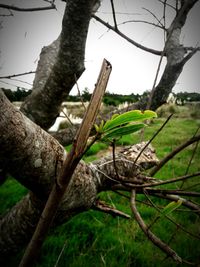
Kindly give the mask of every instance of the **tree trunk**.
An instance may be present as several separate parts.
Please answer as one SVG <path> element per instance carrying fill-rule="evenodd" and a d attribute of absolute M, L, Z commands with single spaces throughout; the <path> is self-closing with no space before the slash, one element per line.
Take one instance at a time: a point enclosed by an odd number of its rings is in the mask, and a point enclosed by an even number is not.
<path fill-rule="evenodd" d="M 0 108 L 1 114 L 5 114 L 5 116 L 0 116 L 0 126 L 2 135 L 0 141 L 0 162 L 4 162 L 5 156 L 6 155 L 7 170 L 22 184 L 32 191 L 25 197 L 2 218 L 0 222 L 0 230 L 1 234 L 0 245 L 0 250 L 2 254 L 7 254 L 17 250 L 27 243 L 34 230 L 43 207 L 54 182 L 59 174 L 66 156 L 66 152 L 63 148 L 54 138 L 32 122 L 27 118 L 8 101 L 2 91 L 0 91 Z M 57 213 L 55 224 L 59 224 L 66 221 L 74 215 L 90 208 L 94 205 L 98 193 L 102 191 L 111 189 L 113 185 L 119 183 L 114 166 L 112 156 L 108 156 L 90 164 L 86 164 L 82 160 L 77 167 Z M 154 149 L 147 148 L 146 157 L 144 152 L 142 157 L 138 160 L 137 165 L 133 164 L 136 155 L 143 145 L 129 148 L 116 155 L 116 159 L 119 175 L 124 176 L 128 179 L 132 180 L 137 178 L 140 173 L 140 167 L 148 168 L 156 164 L 157 160 Z"/>
<path fill-rule="evenodd" d="M 60 107 L 63 101 L 65 101 L 67 96 L 77 80 L 81 75 L 85 68 L 84 66 L 85 46 L 89 24 L 92 13 L 97 0 L 71 0 L 67 2 L 62 24 L 62 31 L 60 37 L 48 47 L 43 48 L 40 58 L 39 64 L 36 73 L 36 77 L 33 86 L 33 90 L 31 95 L 27 97 L 27 98 L 21 107 L 22 112 L 33 121 L 44 129 L 51 128 L 60 112 Z"/>
<path fill-rule="evenodd" d="M 198 0 L 193 0 L 191 1 L 182 1 L 182 5 L 167 31 L 167 40 L 165 44 L 164 52 L 166 56 L 167 62 L 164 71 L 158 84 L 153 90 L 150 97 L 151 99 L 149 109 L 156 110 L 160 106 L 165 103 L 175 84 L 182 71 L 185 63 L 199 50 L 195 48 L 190 52 L 180 43 L 180 39 L 181 31 L 186 22 L 187 16 L 189 12 Z"/>

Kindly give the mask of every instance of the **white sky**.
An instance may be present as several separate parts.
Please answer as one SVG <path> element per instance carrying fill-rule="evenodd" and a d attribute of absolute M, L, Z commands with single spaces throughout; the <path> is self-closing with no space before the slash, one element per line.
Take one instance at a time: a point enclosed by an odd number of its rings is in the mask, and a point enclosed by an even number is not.
<path fill-rule="evenodd" d="M 141 93 L 145 90 L 152 88 L 153 83 L 156 71 L 158 65 L 159 57 L 143 51 L 135 47 L 104 27 L 94 20 L 92 20 L 90 25 L 87 42 L 85 60 L 86 70 L 78 82 L 81 90 L 88 87 L 91 93 L 94 88 L 102 62 L 103 57 L 110 61 L 113 67 L 110 79 L 108 84 L 107 91 L 124 94 Z M 2 28 L 0 31 L 0 76 L 20 73 L 36 69 L 37 63 L 41 49 L 56 39 L 60 32 L 61 28 L 62 16 L 65 4 L 59 0 L 56 1 L 57 11 L 53 10 L 40 12 L 13 12 L 14 16 L 10 17 L 0 17 L 0 21 L 2 21 Z M 116 6 L 116 12 L 121 12 L 126 14 L 117 14 L 117 21 L 120 23 L 126 20 L 137 19 L 141 19 L 155 22 L 152 16 L 146 11 L 141 8 L 145 7 L 156 13 L 160 19 L 162 12 L 162 6 L 157 0 L 115 0 Z M 123 24 L 120 29 L 135 41 L 152 48 L 161 50 L 163 47 L 163 32 L 147 24 L 135 23 Z M 196 91 L 200 90 L 200 70 L 200 51 L 185 65 L 183 72 L 174 88 L 174 91 Z M 184 28 L 181 41 L 188 46 L 196 46 L 199 41 L 200 44 L 200 33 L 199 29 L 200 21 L 200 3 L 198 2 L 193 9 L 188 17 L 187 25 Z M 112 23 L 110 1 L 103 0 L 102 5 L 97 15 L 101 17 L 106 21 Z M 17 6 L 26 7 L 33 5 L 40 6 L 45 4 L 41 1 L 9 0 L 0 0 L 0 3 L 9 4 L 13 4 Z M 17 81 L 3 80 L 5 82 L 31 89 L 31 85 L 19 83 Z M 17 78 L 31 83 L 35 75 L 29 75 Z M 11 88 L 11 86 L 4 83 L 0 80 L 0 86 L 6 88 Z M 6 10 L 0 9 L 0 14 L 7 14 Z M 76 95 L 77 91 L 75 87 L 71 92 Z M 173 11 L 169 11 L 169 18 L 173 15 Z M 136 15 L 129 15 L 133 13 Z"/>

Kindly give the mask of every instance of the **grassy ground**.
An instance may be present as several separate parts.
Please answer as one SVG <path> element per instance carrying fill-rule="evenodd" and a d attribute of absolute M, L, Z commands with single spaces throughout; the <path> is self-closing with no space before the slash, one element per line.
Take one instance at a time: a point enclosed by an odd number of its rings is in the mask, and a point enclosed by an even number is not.
<path fill-rule="evenodd" d="M 143 266 L 147 267 L 160 266 L 177 266 L 148 240 L 141 231 L 134 219 L 128 220 L 120 218 L 113 218 L 112 216 L 94 211 L 88 211 L 77 216 L 67 223 L 52 231 L 46 240 L 36 267 L 46 267 L 55 266 L 64 267 L 68 266 L 73 267 L 91 266 L 101 267 L 105 266 L 114 267 Z M 165 128 L 156 138 L 152 143 L 156 150 L 160 159 L 171 151 L 182 142 L 194 135 L 197 128 L 200 124 L 199 120 L 188 117 L 181 118 L 177 117 L 169 122 Z M 152 228 L 159 237 L 169 243 L 180 255 L 189 261 L 196 261 L 200 260 L 200 240 L 182 232 L 179 227 L 163 219 L 159 219 L 157 223 Z M 157 175 L 157 177 L 167 178 L 184 175 L 194 149 L 194 144 L 186 150 L 180 153 L 161 170 Z M 0 187 L 0 195 L 1 201 L 0 210 L 1 214 L 13 206 L 26 192 L 26 190 L 10 178 L 5 184 Z M 195 234 L 200 234 L 199 221 L 197 217 L 189 212 L 185 208 L 181 208 L 182 211 L 176 211 L 172 213 L 171 217 L 190 231 Z M 111 192 L 105 192 L 100 194 L 100 198 L 130 215 L 129 200 Z M 138 208 L 147 224 L 151 223 L 157 215 L 156 210 L 138 202 Z M 165 119 L 159 118 L 152 123 L 144 132 L 144 139 L 148 140 L 153 134 L 162 124 Z M 105 145 L 100 144 L 96 144 L 88 153 L 85 160 L 90 161 L 99 155 L 98 151 L 107 149 Z M 138 134 L 123 137 L 117 145 L 124 145 L 138 143 L 142 137 Z M 199 160 L 200 156 L 200 149 L 198 148 L 190 167 L 189 172 L 192 173 L 200 170 Z M 195 189 L 199 191 L 198 177 L 192 179 L 184 184 L 185 188 L 196 184 Z M 168 203 L 152 197 L 152 201 L 157 205 L 165 205 Z M 144 196 L 139 196 L 136 200 L 141 201 L 146 200 Z M 55 265 L 62 250 L 62 254 L 57 265 Z M 176 183 L 175 188 L 181 184 Z M 13 262 L 10 266 L 16 266 Z M 188 266 L 184 264 L 181 266 Z"/>

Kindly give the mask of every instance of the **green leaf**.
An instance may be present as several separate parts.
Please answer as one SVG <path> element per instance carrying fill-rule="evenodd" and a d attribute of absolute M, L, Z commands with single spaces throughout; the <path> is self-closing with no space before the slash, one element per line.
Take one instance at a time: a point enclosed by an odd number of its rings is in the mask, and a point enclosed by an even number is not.
<path fill-rule="evenodd" d="M 97 133 L 102 133 L 103 131 L 104 121 L 102 120 L 99 126 L 96 124 L 94 124 L 95 129 Z"/>
<path fill-rule="evenodd" d="M 139 110 L 131 110 L 133 111 L 129 111 L 117 116 L 113 117 L 105 123 L 104 127 L 103 128 L 103 132 L 105 132 L 112 129 L 122 125 L 125 124 L 132 122 L 136 122 L 152 118 L 157 117 L 157 115 L 155 112 L 148 110 L 142 112 Z"/>
<path fill-rule="evenodd" d="M 96 124 L 94 124 L 94 125 L 96 132 L 99 132 L 99 126 Z"/>
<path fill-rule="evenodd" d="M 114 129 L 109 131 L 109 132 L 104 134 L 101 140 L 103 141 L 107 141 L 105 140 L 115 138 L 119 137 L 122 137 L 124 135 L 130 134 L 135 132 L 141 129 L 146 125 L 144 124 L 133 124 L 131 125 L 123 126 L 118 128 L 114 128 Z"/>
<path fill-rule="evenodd" d="M 182 205 L 182 199 L 177 200 L 179 201 L 174 201 L 170 202 L 167 206 L 165 206 L 161 212 L 161 215 L 164 216 L 168 215 L 178 208 L 178 207 Z"/>

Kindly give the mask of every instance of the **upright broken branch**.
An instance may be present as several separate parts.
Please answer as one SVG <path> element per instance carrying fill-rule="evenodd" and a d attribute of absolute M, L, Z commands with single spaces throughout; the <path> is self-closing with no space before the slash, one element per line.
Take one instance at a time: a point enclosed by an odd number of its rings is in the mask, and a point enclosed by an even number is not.
<path fill-rule="evenodd" d="M 46 204 L 32 238 L 27 248 L 19 266 L 21 267 L 32 266 L 33 262 L 39 252 L 46 235 L 54 217 L 55 217 L 58 207 L 70 181 L 76 167 L 82 157 L 84 153 L 88 138 L 98 113 L 111 71 L 111 66 L 108 61 L 104 60 L 102 67 L 96 86 L 89 105 L 86 112 L 81 125 L 75 137 L 72 148 L 67 157 L 62 170 L 61 174 L 56 181 L 53 187 Z"/>

